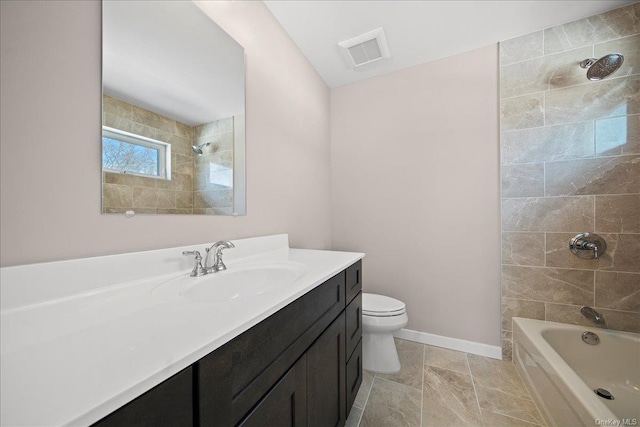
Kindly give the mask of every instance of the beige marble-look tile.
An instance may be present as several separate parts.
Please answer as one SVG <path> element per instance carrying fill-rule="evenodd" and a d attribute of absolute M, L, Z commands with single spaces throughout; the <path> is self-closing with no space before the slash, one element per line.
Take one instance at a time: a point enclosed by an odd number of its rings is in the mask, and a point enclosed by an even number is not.
<path fill-rule="evenodd" d="M 543 93 L 537 93 L 518 97 L 500 100 L 501 111 L 500 124 L 502 132 L 520 129 L 531 128 L 543 126 L 544 122 L 544 101 Z"/>
<path fill-rule="evenodd" d="M 345 424 L 345 427 L 358 427 L 360 423 L 360 421 L 363 411 L 363 409 L 353 406 L 355 407 L 352 407 Z"/>
<path fill-rule="evenodd" d="M 450 370 L 470 375 L 470 372 L 465 353 L 453 350 L 431 346 L 425 346 L 425 364 L 429 366 Z"/>
<path fill-rule="evenodd" d="M 640 115 L 621 116 L 596 120 L 595 127 L 596 156 L 606 156 L 636 154 L 640 153 Z"/>
<path fill-rule="evenodd" d="M 500 70 L 500 98 L 505 98 L 576 85 L 585 83 L 585 72 L 580 66 L 567 66 L 567 64 L 577 64 L 584 59 L 592 56 L 592 47 L 588 46 L 552 55 L 548 55 L 530 60 L 521 62 L 506 66 L 502 66 Z"/>
<path fill-rule="evenodd" d="M 128 211 L 130 211 L 133 209 L 130 207 L 126 207 L 122 208 L 103 208 L 103 213 L 107 213 L 109 214 L 113 213 L 118 214 L 123 214 Z M 143 214 L 145 215 L 150 214 L 156 214 L 156 209 L 154 208 L 136 208 L 134 211 L 136 215 Z"/>
<path fill-rule="evenodd" d="M 170 180 L 158 180 L 156 187 L 159 188 L 176 190 L 177 191 L 192 191 L 193 187 L 193 179 L 192 175 L 187 174 L 173 173 Z"/>
<path fill-rule="evenodd" d="M 137 208 L 153 208 L 157 207 L 158 201 L 158 189 L 153 188 L 137 187 L 133 187 L 133 202 L 132 207 Z"/>
<path fill-rule="evenodd" d="M 620 195 L 598 196 L 595 199 L 596 218 L 595 225 L 595 233 L 607 232 L 626 233 L 640 233 L 640 194 L 634 195 Z"/>
<path fill-rule="evenodd" d="M 529 197 L 544 196 L 544 173 L 544 163 L 508 165 L 502 166 L 501 181 L 501 195 L 503 198 L 518 197 Z"/>
<path fill-rule="evenodd" d="M 628 272 L 640 272 L 640 234 L 618 234 L 617 236 L 615 250 L 615 255 L 612 256 L 613 262 L 611 266 L 603 269 L 615 271 Z"/>
<path fill-rule="evenodd" d="M 109 114 L 118 117 L 125 119 L 132 120 L 132 108 L 131 104 L 116 98 L 107 95 L 103 95 L 103 113 Z"/>
<path fill-rule="evenodd" d="M 153 129 L 153 137 L 150 137 L 158 141 L 166 143 L 171 145 L 172 153 L 176 153 L 185 156 L 190 156 L 194 154 L 192 148 L 192 142 L 190 139 L 184 138 L 173 133 L 164 130 L 158 129 Z"/>
<path fill-rule="evenodd" d="M 365 409 L 360 423 L 361 427 L 392 427 L 399 426 L 420 427 L 421 417 L 420 411 L 421 405 L 421 392 L 413 388 L 380 378 L 375 378 L 373 383 L 368 402 Z"/>
<path fill-rule="evenodd" d="M 611 53 L 622 53 L 624 57 L 623 65 L 614 73 L 616 77 L 640 73 L 640 34 L 636 34 L 634 35 L 594 45 L 594 58 L 600 58 Z"/>
<path fill-rule="evenodd" d="M 631 35 L 640 32 L 640 5 L 637 3 L 579 20 L 549 28 L 544 30 L 544 54 L 554 53 L 576 47 L 583 46 Z"/>
<path fill-rule="evenodd" d="M 545 237 L 544 233 L 512 232 L 502 232 L 502 264 L 508 264 L 538 266 L 545 266 Z"/>
<path fill-rule="evenodd" d="M 167 132 L 175 133 L 175 121 L 166 117 L 151 111 L 133 105 L 132 108 L 132 121 L 143 124 L 147 126 Z"/>
<path fill-rule="evenodd" d="M 604 80 L 597 82 L 589 82 L 583 85 L 549 91 L 545 93 L 544 116 L 545 125 L 553 125 L 601 118 L 640 113 L 640 76 L 631 76 Z"/>
<path fill-rule="evenodd" d="M 618 272 L 596 271 L 595 292 L 595 305 L 599 307 L 617 310 L 628 311 L 640 311 L 640 273 L 630 273 Z"/>
<path fill-rule="evenodd" d="M 596 307 L 599 312 L 604 315 L 610 329 L 636 333 L 640 333 L 640 314 L 636 311 L 620 311 L 607 309 Z"/>
<path fill-rule="evenodd" d="M 425 365 L 424 376 L 422 421 L 423 426 L 476 426 L 482 424 L 472 379 L 470 375 Z"/>
<path fill-rule="evenodd" d="M 529 395 L 512 362 L 502 361 L 472 354 L 467 354 L 468 360 L 475 385 L 497 390 L 501 392 L 518 398 L 529 399 Z"/>
<path fill-rule="evenodd" d="M 183 209 L 189 209 L 193 208 L 193 191 L 176 191 L 176 208 Z"/>
<path fill-rule="evenodd" d="M 483 409 L 481 409 L 484 425 L 488 427 L 534 427 L 538 425 L 517 419 L 513 418 L 490 411 Z"/>
<path fill-rule="evenodd" d="M 546 163 L 545 170 L 545 195 L 550 196 L 583 195 L 596 194 L 611 194 L 640 193 L 640 155 L 624 156 L 552 162 Z"/>
<path fill-rule="evenodd" d="M 112 184 L 105 183 L 103 186 L 103 208 L 124 208 L 131 207 L 133 202 L 133 192 L 132 187 L 124 185 Z"/>
<path fill-rule="evenodd" d="M 420 343 L 394 338 L 398 355 L 401 364 L 401 368 L 399 372 L 392 374 L 376 374 L 376 377 L 382 378 L 409 386 L 420 390 L 422 386 L 422 374 L 424 358 L 424 345 Z"/>
<path fill-rule="evenodd" d="M 512 331 L 507 331 L 503 330 L 501 333 L 501 337 L 502 361 L 512 361 Z"/>
<path fill-rule="evenodd" d="M 153 139 L 156 139 L 156 130 L 146 125 L 122 118 L 109 114 L 104 114 L 104 126 L 113 128 L 138 135 Z"/>
<path fill-rule="evenodd" d="M 544 424 L 544 421 L 535 404 L 529 397 L 525 398 L 518 398 L 504 393 L 498 390 L 477 385 L 476 390 L 479 404 L 481 409 L 490 411 L 515 418 L 524 421 L 536 424 Z"/>
<path fill-rule="evenodd" d="M 502 320 L 502 331 L 512 331 L 512 317 L 520 317 L 532 319 L 544 320 L 545 316 L 545 309 L 544 302 L 524 300 L 503 297 L 501 302 Z"/>
<path fill-rule="evenodd" d="M 500 64 L 504 66 L 512 63 L 526 60 L 541 56 L 543 55 L 543 31 L 538 31 L 500 42 Z"/>
<path fill-rule="evenodd" d="M 184 215 L 188 215 L 192 214 L 192 209 L 188 209 L 168 208 L 159 208 L 155 211 L 159 214 L 163 214 Z"/>
<path fill-rule="evenodd" d="M 180 122 L 176 121 L 175 124 L 175 134 L 178 136 L 191 140 L 193 139 L 193 127 L 190 126 Z"/>
<path fill-rule="evenodd" d="M 192 214 L 197 215 L 207 215 L 207 208 L 195 208 L 195 206 L 192 210 Z"/>
<path fill-rule="evenodd" d="M 218 190 L 196 191 L 194 193 L 194 208 L 206 208 L 233 207 L 233 191 L 229 189 L 227 190 Z"/>
<path fill-rule="evenodd" d="M 595 325 L 580 313 L 580 310 L 583 305 L 593 306 L 590 304 L 574 305 L 568 304 L 546 303 L 545 311 L 546 313 L 545 320 L 555 322 L 586 326 L 593 326 Z"/>
<path fill-rule="evenodd" d="M 157 208 L 172 209 L 176 209 L 176 193 L 174 190 L 166 189 L 157 189 Z"/>
<path fill-rule="evenodd" d="M 124 185 L 142 187 L 155 188 L 157 180 L 159 179 L 124 173 L 116 173 L 104 171 L 104 183 Z"/>
<path fill-rule="evenodd" d="M 551 231 L 570 231 L 581 232 L 592 229 L 594 225 L 594 205 L 595 201 L 593 196 L 575 197 L 531 198 L 502 199 L 502 231 L 530 231 L 534 232 Z"/>
<path fill-rule="evenodd" d="M 537 267 L 531 267 L 504 265 L 502 269 L 502 296 L 506 298 L 524 299 L 534 301 L 553 302 L 573 304 L 582 304 L 589 305 L 594 303 L 594 272 L 586 270 L 577 270 Z"/>
<path fill-rule="evenodd" d="M 594 127 L 593 120 L 562 125 L 549 126 L 505 132 L 501 133 L 501 161 L 503 165 L 574 159 L 594 156 Z"/>
<path fill-rule="evenodd" d="M 375 374 L 367 371 L 363 371 L 363 377 L 361 385 L 359 390 L 354 401 L 354 406 L 360 408 L 364 408 L 370 393 L 371 387 L 372 387 Z"/>
<path fill-rule="evenodd" d="M 614 234 L 601 234 L 607 245 L 605 253 L 600 255 L 598 260 L 592 259 L 582 259 L 573 254 L 569 248 L 569 242 L 577 233 L 546 233 L 546 267 L 571 268 L 575 268 L 589 270 L 610 269 L 614 264 L 614 260 L 617 254 L 618 239 L 618 235 Z"/>
<path fill-rule="evenodd" d="M 173 160 L 172 161 L 172 172 L 175 173 L 184 174 L 193 176 L 194 172 L 194 167 L 193 156 L 189 155 L 185 155 L 174 153 L 172 153 Z"/>

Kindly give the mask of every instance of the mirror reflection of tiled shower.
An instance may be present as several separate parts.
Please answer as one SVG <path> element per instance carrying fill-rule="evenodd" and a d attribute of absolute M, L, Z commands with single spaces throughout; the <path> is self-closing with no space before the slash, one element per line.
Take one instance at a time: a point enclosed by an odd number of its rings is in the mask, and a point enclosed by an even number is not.
<path fill-rule="evenodd" d="M 511 320 L 514 316 L 588 325 L 588 321 L 580 314 L 581 305 L 592 306 L 605 315 L 612 329 L 640 332 L 638 285 L 640 281 L 640 72 L 640 28 L 634 18 L 640 9 L 637 3 L 623 8 L 505 41 L 500 44 L 502 220 L 502 320 L 503 352 L 508 359 L 511 355 Z M 598 233 L 607 242 L 607 252 L 599 259 L 580 259 L 571 253 L 567 243 L 577 233 Z M 622 55 L 625 59 L 607 71 L 601 80 L 591 81 L 580 64 L 587 58 L 603 58 L 603 63 L 614 54 Z"/>

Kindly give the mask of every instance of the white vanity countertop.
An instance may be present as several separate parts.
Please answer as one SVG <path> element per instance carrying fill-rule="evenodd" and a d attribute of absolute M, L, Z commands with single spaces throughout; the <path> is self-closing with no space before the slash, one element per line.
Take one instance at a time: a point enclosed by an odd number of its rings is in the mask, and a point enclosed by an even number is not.
<path fill-rule="evenodd" d="M 181 258 L 182 247 L 157 251 L 0 269 L 3 304 L 1 315 L 1 417 L 1 426 L 38 425 L 90 425 L 203 357 L 261 321 L 363 257 L 361 253 L 289 249 L 287 235 L 233 241 L 237 247 L 224 252 L 228 271 L 255 263 L 296 263 L 304 266 L 307 272 L 284 290 L 264 294 L 257 298 L 231 301 L 223 305 L 188 301 L 170 301 L 153 298 L 151 291 L 166 280 L 189 274 L 180 258 L 181 271 L 167 272 L 176 266 L 170 255 Z M 82 280 L 77 268 L 87 274 L 87 266 L 102 273 L 123 266 L 113 276 L 136 279 L 104 286 L 105 278 L 86 278 L 87 285 L 82 291 Z M 140 260 L 161 256 L 163 265 L 149 271 L 163 271 L 161 276 L 140 278 Z M 45 278 L 48 282 L 48 300 L 36 294 Z M 50 289 L 58 284 L 61 290 L 58 296 Z"/>

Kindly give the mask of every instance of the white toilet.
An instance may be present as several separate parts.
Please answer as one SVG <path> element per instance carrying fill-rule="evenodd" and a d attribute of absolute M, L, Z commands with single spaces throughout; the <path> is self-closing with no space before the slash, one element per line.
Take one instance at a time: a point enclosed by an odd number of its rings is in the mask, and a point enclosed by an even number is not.
<path fill-rule="evenodd" d="M 400 370 L 400 364 L 393 336 L 394 332 L 406 326 L 408 319 L 405 304 L 398 300 L 382 295 L 363 293 L 362 300 L 363 335 L 362 339 L 363 351 L 363 366 L 365 370 L 381 373 L 394 373 Z"/>

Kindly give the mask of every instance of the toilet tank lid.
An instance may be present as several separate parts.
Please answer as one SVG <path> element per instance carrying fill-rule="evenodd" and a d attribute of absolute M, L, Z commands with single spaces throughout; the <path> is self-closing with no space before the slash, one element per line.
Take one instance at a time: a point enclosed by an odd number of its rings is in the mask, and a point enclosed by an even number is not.
<path fill-rule="evenodd" d="M 386 296 L 375 294 L 363 293 L 362 308 L 363 312 L 395 312 L 405 310 L 405 303 L 396 299 Z"/>

